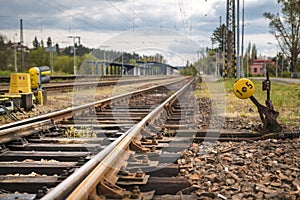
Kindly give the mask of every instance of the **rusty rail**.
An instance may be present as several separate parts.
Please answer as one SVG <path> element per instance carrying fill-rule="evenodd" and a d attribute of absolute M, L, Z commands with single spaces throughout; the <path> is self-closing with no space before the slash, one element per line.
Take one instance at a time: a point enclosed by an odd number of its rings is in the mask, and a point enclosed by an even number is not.
<path fill-rule="evenodd" d="M 130 129 L 123 135 L 116 140 L 107 147 L 104 152 L 97 154 L 92 160 L 87 163 L 78 171 L 73 174 L 56 187 L 42 198 L 42 200 L 63 199 L 88 199 L 88 197 L 96 187 L 102 177 L 103 178 L 108 169 L 107 165 L 108 166 L 112 166 L 119 159 L 120 155 L 124 149 L 128 148 L 132 142 L 138 135 L 142 129 L 160 116 L 164 111 L 168 109 L 169 104 L 181 95 L 191 84 L 195 80 L 193 79 L 184 86 L 165 101 L 157 107 L 137 124 Z M 70 193 L 71 190 L 75 190 L 71 194 Z"/>
<path fill-rule="evenodd" d="M 86 104 L 70 108 L 69 108 L 54 112 L 31 118 L 11 123 L 0 126 L 0 143 L 1 141 L 1 137 L 3 130 L 9 129 L 13 127 L 19 127 L 26 124 L 29 125 L 36 122 L 44 120 L 50 119 L 55 122 L 65 118 L 72 117 L 72 115 L 83 111 L 89 112 L 90 111 L 96 107 L 106 104 L 110 103 L 110 102 L 119 100 L 123 98 L 132 96 L 133 95 L 137 95 L 144 92 L 150 91 L 156 88 L 162 87 L 174 84 L 180 82 L 184 80 L 183 78 L 180 79 L 166 84 L 162 84 L 155 86 L 153 86 L 148 88 L 135 91 L 124 94 L 114 96 L 109 98 Z"/>

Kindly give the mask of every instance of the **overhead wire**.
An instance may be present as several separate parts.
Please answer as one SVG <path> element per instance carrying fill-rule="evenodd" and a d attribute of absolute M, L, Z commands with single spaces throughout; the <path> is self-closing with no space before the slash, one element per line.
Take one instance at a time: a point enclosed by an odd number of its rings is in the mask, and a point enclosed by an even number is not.
<path fill-rule="evenodd" d="M 138 27 L 137 24 L 136 24 L 134 19 L 132 19 L 125 14 L 118 8 L 110 1 L 108 0 L 104 0 L 107 2 L 116 10 L 124 17 L 133 24 L 134 27 Z"/>

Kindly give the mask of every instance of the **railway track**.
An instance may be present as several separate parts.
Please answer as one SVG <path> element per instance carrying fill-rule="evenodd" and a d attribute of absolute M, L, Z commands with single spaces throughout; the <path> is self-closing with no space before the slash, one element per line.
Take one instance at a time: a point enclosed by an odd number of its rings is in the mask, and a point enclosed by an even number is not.
<path fill-rule="evenodd" d="M 28 198 L 39 198 L 45 194 L 47 189 L 55 186 L 82 164 L 90 160 L 94 160 L 95 153 L 105 149 L 113 141 L 121 136 L 137 122 L 141 120 L 144 116 L 158 104 L 170 95 L 170 88 L 181 85 L 177 81 L 170 84 L 142 90 L 96 102 L 33 118 L 5 125 L 0 127 L 1 149 L 1 170 L 0 183 L 1 193 L 10 193 L 1 196 L 1 198 L 17 197 Z M 87 135 L 88 129 L 92 127 L 93 137 L 87 138 L 70 138 L 60 137 L 63 133 L 72 131 L 74 127 L 80 127 L 81 131 Z M 21 194 L 14 194 L 17 192 Z"/>
<path fill-rule="evenodd" d="M 1 155 L 0 160 L 0 199 L 127 199 L 196 199 L 195 195 L 183 195 L 180 191 L 190 186 L 190 181 L 184 177 L 178 176 L 179 170 L 190 168 L 182 163 L 178 164 L 177 160 L 182 156 L 182 152 L 190 147 L 193 142 L 213 141 L 252 140 L 264 139 L 265 135 L 255 134 L 245 131 L 199 129 L 201 112 L 208 112 L 209 108 L 198 108 L 199 104 L 193 94 L 193 80 L 180 80 L 166 85 L 162 85 L 125 94 L 99 101 L 5 125 L 0 126 Z"/>
<path fill-rule="evenodd" d="M 127 76 L 122 78 L 122 77 L 113 76 L 111 77 L 107 76 L 105 77 L 101 77 L 99 81 L 94 77 L 96 76 L 89 77 L 91 76 L 85 76 L 87 77 L 81 76 L 81 77 L 70 82 L 71 81 L 65 82 L 57 82 L 55 81 L 63 80 L 67 80 L 69 79 L 64 79 L 64 76 L 60 77 L 59 75 L 59 78 L 54 79 L 54 81 L 50 83 L 44 84 L 43 85 L 44 88 L 48 91 L 55 91 L 59 90 L 73 89 L 75 86 L 78 90 L 79 88 L 84 89 L 93 87 L 94 88 L 98 87 L 113 86 L 117 84 L 120 85 L 130 84 L 142 82 L 147 82 L 159 80 L 162 80 L 166 78 L 165 76 L 157 77 L 141 77 Z M 8 93 L 9 91 L 9 84 L 3 85 L 2 83 L 0 90 L 0 94 Z M 175 78 L 173 77 L 167 77 L 170 78 Z"/>

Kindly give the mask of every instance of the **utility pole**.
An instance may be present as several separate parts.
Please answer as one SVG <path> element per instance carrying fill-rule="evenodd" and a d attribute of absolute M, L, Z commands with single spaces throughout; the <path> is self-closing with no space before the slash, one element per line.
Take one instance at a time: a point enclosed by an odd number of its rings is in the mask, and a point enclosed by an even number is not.
<path fill-rule="evenodd" d="M 237 57 L 236 55 L 237 61 L 237 78 L 240 78 L 241 77 L 241 73 L 240 58 L 240 19 L 239 14 L 240 16 L 240 11 L 239 11 L 240 6 L 239 1 L 241 0 L 237 0 L 237 21 L 236 19 L 237 26 L 236 24 L 237 32 L 236 39 Z"/>
<path fill-rule="evenodd" d="M 17 46 L 18 46 L 16 42 L 15 41 L 15 37 L 13 37 L 14 43 L 13 42 L 14 52 L 14 64 L 15 72 L 18 72 L 17 65 Z M 14 34 L 17 35 L 17 33 Z"/>
<path fill-rule="evenodd" d="M 76 39 L 78 39 L 78 43 L 80 44 L 80 36 L 68 36 L 68 38 L 72 38 L 73 40 L 73 46 L 74 44 L 73 49 L 74 63 L 74 70 L 73 68 L 74 72 L 74 76 L 75 75 L 77 74 L 76 59 L 76 46 L 75 48 Z"/>
<path fill-rule="evenodd" d="M 23 42 L 24 44 L 23 31 L 23 21 L 24 20 L 20 19 L 20 44 L 21 58 L 21 62 L 20 66 L 21 64 L 20 68 L 22 69 L 24 66 L 24 59 L 25 61 L 24 54 L 24 49 Z"/>
<path fill-rule="evenodd" d="M 245 13 L 244 4 L 244 0 L 243 0 L 242 11 L 242 35 L 241 50 L 241 58 L 242 58 L 241 62 L 241 66 L 240 77 L 244 77 L 244 11 Z"/>
<path fill-rule="evenodd" d="M 236 27 L 235 22 L 235 0 L 227 0 L 226 15 L 226 28 L 225 57 L 225 65 L 224 76 L 227 77 L 236 77 L 236 55 L 235 30 Z"/>

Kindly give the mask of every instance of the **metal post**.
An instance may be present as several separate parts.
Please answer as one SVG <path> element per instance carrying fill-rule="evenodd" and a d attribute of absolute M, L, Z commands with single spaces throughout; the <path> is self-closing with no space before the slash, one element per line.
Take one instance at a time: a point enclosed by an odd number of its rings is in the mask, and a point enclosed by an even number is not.
<path fill-rule="evenodd" d="M 236 51 L 237 57 L 237 78 L 240 78 L 241 77 L 241 73 L 240 58 L 240 40 L 239 42 L 240 35 L 239 28 L 240 30 L 239 14 L 239 9 L 240 5 L 239 4 L 239 0 L 237 0 L 237 36 L 236 43 L 237 53 Z"/>
<path fill-rule="evenodd" d="M 247 51 L 246 61 L 247 73 L 247 77 L 249 77 L 249 56 Z"/>
<path fill-rule="evenodd" d="M 278 77 L 278 52 L 276 55 L 276 77 Z"/>
<path fill-rule="evenodd" d="M 50 67 L 52 71 L 53 72 L 54 72 L 54 68 L 53 57 L 53 53 L 51 50 L 50 55 Z"/>
<path fill-rule="evenodd" d="M 75 76 L 77 73 L 76 60 L 76 51 L 75 42 L 75 38 L 73 38 L 73 45 L 74 43 L 73 49 L 74 63 L 74 69 L 73 70 Z"/>
<path fill-rule="evenodd" d="M 22 69 L 24 66 L 24 60 L 25 62 L 24 53 L 24 48 L 23 43 L 24 45 L 23 30 L 23 21 L 24 20 L 20 19 L 20 42 L 21 58 L 21 63 L 20 68 Z"/>
<path fill-rule="evenodd" d="M 242 11 L 242 35 L 241 50 L 241 58 L 242 56 L 241 65 L 241 72 L 240 70 L 241 74 L 240 72 L 241 77 L 244 77 L 244 0 L 243 0 Z"/>
<path fill-rule="evenodd" d="M 122 52 L 122 62 L 121 75 L 123 75 L 126 73 L 123 74 L 124 70 L 124 52 Z"/>
<path fill-rule="evenodd" d="M 226 36 L 225 61 L 225 65 L 224 76 L 231 76 L 236 77 L 236 44 L 235 40 L 236 36 L 235 31 L 236 28 L 235 23 L 236 22 L 235 17 L 235 0 L 227 0 L 226 13 Z"/>
<path fill-rule="evenodd" d="M 16 52 L 17 50 L 17 46 L 15 42 L 14 44 L 14 62 L 15 72 L 18 72 L 17 65 L 17 56 Z"/>
<path fill-rule="evenodd" d="M 281 73 L 281 77 L 283 77 L 283 72 L 284 68 L 283 64 L 284 66 L 284 54 L 282 52 L 282 62 Z"/>
<path fill-rule="evenodd" d="M 73 38 L 73 46 L 74 44 L 73 49 L 74 63 L 74 67 L 73 70 L 75 76 L 77 74 L 76 59 L 76 46 L 75 48 L 76 37 L 79 41 L 80 44 L 80 37 L 78 36 L 68 36 L 68 38 Z"/>

